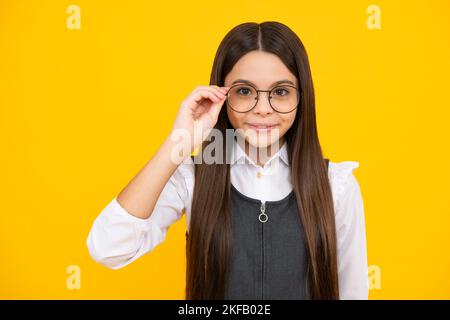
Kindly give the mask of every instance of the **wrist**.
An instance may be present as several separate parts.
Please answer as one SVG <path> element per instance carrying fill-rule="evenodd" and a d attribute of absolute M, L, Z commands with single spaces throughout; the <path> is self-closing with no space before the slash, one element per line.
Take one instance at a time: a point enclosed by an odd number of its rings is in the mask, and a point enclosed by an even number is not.
<path fill-rule="evenodd" d="M 193 148 L 189 136 L 186 136 L 186 134 L 180 134 L 179 130 L 175 132 L 171 132 L 164 142 L 163 147 L 166 151 L 172 164 L 177 165 L 181 164 L 183 161 L 189 157 L 193 151 Z"/>

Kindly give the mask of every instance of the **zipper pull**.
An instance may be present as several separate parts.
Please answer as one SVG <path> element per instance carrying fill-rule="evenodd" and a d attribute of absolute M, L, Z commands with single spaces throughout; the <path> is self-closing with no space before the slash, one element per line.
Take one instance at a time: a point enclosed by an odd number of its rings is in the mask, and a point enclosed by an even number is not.
<path fill-rule="evenodd" d="M 261 206 L 260 210 L 261 212 L 258 217 L 260 222 L 264 223 L 267 222 L 268 218 L 267 214 L 265 212 L 265 202 L 263 201 L 261 201 Z"/>

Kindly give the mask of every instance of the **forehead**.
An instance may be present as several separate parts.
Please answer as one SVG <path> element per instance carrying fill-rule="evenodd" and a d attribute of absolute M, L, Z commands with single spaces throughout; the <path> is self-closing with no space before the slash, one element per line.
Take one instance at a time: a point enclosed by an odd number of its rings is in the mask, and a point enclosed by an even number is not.
<path fill-rule="evenodd" d="M 228 86 L 236 79 L 241 79 L 250 81 L 258 87 L 263 88 L 269 87 L 275 82 L 286 79 L 292 81 L 296 86 L 298 83 L 296 78 L 284 64 L 278 56 L 274 54 L 261 51 L 253 51 L 242 56 L 225 77 L 225 85 Z"/>

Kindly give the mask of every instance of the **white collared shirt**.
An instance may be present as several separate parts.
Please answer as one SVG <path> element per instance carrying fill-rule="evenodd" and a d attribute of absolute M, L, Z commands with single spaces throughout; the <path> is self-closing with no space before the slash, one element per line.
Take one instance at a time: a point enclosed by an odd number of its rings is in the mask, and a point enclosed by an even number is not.
<path fill-rule="evenodd" d="M 292 190 L 287 149 L 287 144 L 285 143 L 281 146 L 280 150 L 270 157 L 263 166 L 258 166 L 245 152 L 238 143 L 234 140 L 231 152 L 230 182 L 238 191 L 247 196 L 253 198 L 263 201 L 276 201 L 285 198 Z"/>
<path fill-rule="evenodd" d="M 156 246 L 164 241 L 169 227 L 182 218 L 182 214 L 186 213 L 186 224 L 189 231 L 191 206 L 194 184 L 194 163 L 190 157 L 181 163 L 166 184 L 158 199 L 152 214 L 146 219 L 139 218 L 129 213 L 118 203 L 117 198 L 113 198 L 95 219 L 87 239 L 88 250 L 92 258 L 99 263 L 111 269 L 119 269 L 129 264 L 140 257 L 152 251 Z M 328 170 L 335 210 L 338 252 L 337 253 L 340 299 L 368 299 L 368 279 L 365 222 L 363 201 L 361 191 L 353 172 L 359 166 L 358 162 L 352 161 L 334 162 L 330 161 Z M 235 141 L 231 155 L 230 180 L 237 190 L 246 196 L 264 201 L 271 201 L 283 199 L 292 191 L 286 142 L 262 167 L 253 162 Z"/>

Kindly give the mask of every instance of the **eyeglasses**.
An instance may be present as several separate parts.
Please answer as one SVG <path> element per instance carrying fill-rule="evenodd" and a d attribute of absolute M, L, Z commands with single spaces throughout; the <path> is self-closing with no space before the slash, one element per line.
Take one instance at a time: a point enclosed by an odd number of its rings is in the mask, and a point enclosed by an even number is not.
<path fill-rule="evenodd" d="M 300 101 L 301 92 L 294 86 L 286 84 L 284 85 L 279 85 L 269 90 L 258 90 L 253 86 L 249 84 L 236 84 L 231 86 L 227 94 L 227 103 L 230 108 L 236 112 L 243 113 L 251 111 L 257 104 L 259 99 L 259 92 L 268 92 L 269 94 L 268 98 L 271 108 L 277 112 L 282 113 L 288 113 L 294 111 L 297 107 Z"/>

